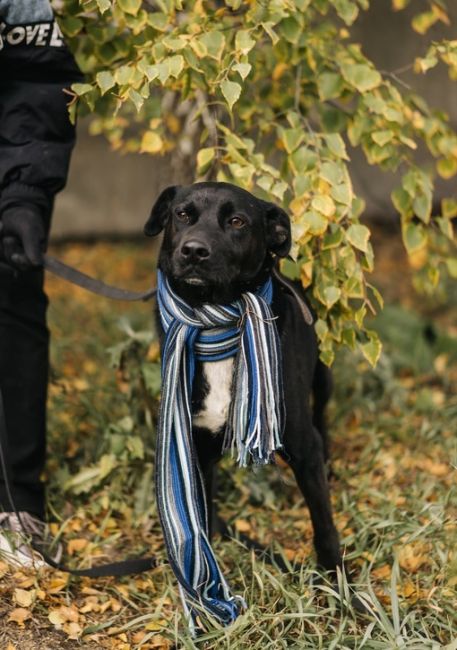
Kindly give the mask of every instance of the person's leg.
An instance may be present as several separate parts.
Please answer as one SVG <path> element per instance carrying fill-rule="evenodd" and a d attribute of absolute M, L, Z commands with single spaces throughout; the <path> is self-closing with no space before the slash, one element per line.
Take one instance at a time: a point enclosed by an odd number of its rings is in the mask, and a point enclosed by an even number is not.
<path fill-rule="evenodd" d="M 45 461 L 46 431 L 46 404 L 49 361 L 49 334 L 46 324 L 47 299 L 43 289 L 44 274 L 42 270 L 24 271 L 14 275 L 0 271 L 0 386 L 3 396 L 8 434 L 8 450 L 9 462 L 12 472 L 12 490 L 16 508 L 20 511 L 25 511 L 44 518 L 44 486 L 41 479 Z M 11 511 L 2 475 L 0 477 L 0 510 Z"/>

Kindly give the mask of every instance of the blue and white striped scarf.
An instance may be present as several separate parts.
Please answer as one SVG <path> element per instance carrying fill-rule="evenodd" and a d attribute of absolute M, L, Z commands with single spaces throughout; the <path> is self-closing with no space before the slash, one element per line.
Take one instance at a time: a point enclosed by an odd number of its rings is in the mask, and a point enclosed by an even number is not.
<path fill-rule="evenodd" d="M 273 454 L 282 444 L 283 410 L 282 382 L 280 362 L 280 345 L 275 320 L 271 311 L 272 283 L 270 279 L 255 293 L 244 293 L 239 300 L 227 305 L 204 305 L 198 308 L 191 307 L 176 295 L 165 276 L 159 271 L 157 296 L 161 321 L 166 335 L 162 358 L 162 392 L 156 456 L 156 480 L 157 504 L 170 563 L 179 583 L 185 609 L 192 627 L 197 614 L 192 605 L 198 605 L 224 624 L 229 624 L 238 616 L 243 599 L 232 596 L 218 565 L 208 540 L 207 510 L 203 480 L 201 475 L 192 434 L 191 396 L 196 361 L 216 361 L 235 355 L 232 396 L 223 448 L 236 449 L 239 464 L 244 467 L 251 461 L 257 464 L 269 462 Z"/>

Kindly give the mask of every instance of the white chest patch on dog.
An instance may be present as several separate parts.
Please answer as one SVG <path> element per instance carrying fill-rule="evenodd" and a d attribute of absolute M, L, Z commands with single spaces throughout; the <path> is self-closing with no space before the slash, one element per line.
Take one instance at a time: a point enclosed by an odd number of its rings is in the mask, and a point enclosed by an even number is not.
<path fill-rule="evenodd" d="M 202 410 L 193 417 L 193 425 L 207 429 L 216 434 L 227 421 L 228 411 L 231 398 L 231 390 L 234 358 L 231 357 L 220 361 L 203 363 L 203 373 L 209 388 L 209 391 L 204 401 Z"/>

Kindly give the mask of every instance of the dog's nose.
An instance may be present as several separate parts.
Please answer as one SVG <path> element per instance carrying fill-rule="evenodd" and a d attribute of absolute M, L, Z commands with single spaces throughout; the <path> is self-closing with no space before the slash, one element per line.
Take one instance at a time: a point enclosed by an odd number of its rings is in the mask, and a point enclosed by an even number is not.
<path fill-rule="evenodd" d="M 200 261 L 205 259 L 210 256 L 210 250 L 207 245 L 197 240 L 189 240 L 184 243 L 181 248 L 181 256 L 188 261 Z"/>

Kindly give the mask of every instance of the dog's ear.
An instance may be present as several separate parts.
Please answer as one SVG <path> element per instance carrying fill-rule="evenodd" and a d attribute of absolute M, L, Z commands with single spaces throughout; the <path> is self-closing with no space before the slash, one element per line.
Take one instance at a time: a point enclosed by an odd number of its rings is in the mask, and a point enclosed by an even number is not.
<path fill-rule="evenodd" d="M 175 197 L 179 186 L 170 186 L 162 191 L 152 209 L 149 217 L 144 227 L 144 234 L 147 236 L 156 236 L 162 231 L 168 218 L 169 208 L 171 202 Z"/>
<path fill-rule="evenodd" d="M 291 245 L 291 232 L 290 219 L 287 213 L 280 207 L 272 203 L 264 202 L 265 210 L 264 215 L 266 227 L 268 249 L 279 257 L 286 257 L 290 251 Z"/>

